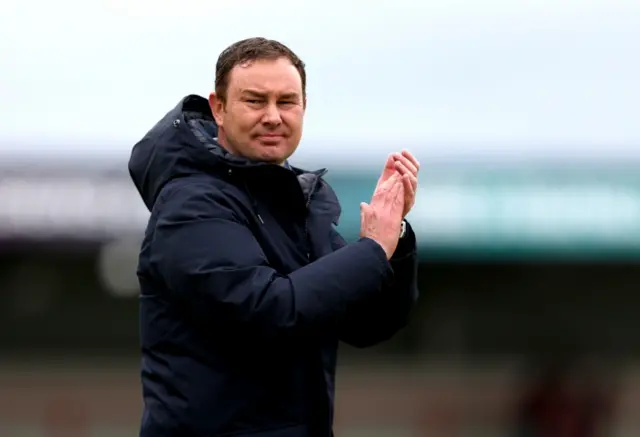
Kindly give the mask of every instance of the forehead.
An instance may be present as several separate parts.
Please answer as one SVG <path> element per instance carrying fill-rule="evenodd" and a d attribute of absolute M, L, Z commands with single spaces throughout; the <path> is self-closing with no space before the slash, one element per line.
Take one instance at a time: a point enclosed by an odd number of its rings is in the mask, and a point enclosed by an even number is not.
<path fill-rule="evenodd" d="M 248 63 L 237 65 L 231 70 L 229 78 L 229 91 L 234 92 L 240 92 L 249 89 L 271 94 L 276 94 L 295 93 L 302 94 L 302 86 L 300 74 L 294 65 L 286 58 L 280 58 L 276 60 L 259 60 Z"/>

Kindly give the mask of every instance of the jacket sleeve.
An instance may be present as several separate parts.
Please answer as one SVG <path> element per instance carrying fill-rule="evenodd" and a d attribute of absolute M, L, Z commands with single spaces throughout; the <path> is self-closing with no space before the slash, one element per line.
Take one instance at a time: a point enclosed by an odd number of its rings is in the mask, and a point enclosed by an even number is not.
<path fill-rule="evenodd" d="M 371 295 L 363 301 L 353 303 L 350 307 L 345 318 L 343 318 L 339 331 L 340 340 L 355 347 L 363 348 L 375 345 L 391 338 L 394 334 L 407 325 L 410 313 L 418 298 L 417 274 L 418 264 L 415 233 L 407 222 L 406 234 L 400 240 L 396 250 L 390 261 L 393 273 L 391 279 L 382 288 L 380 293 Z"/>
<path fill-rule="evenodd" d="M 362 239 L 284 276 L 272 268 L 249 227 L 229 206 L 225 197 L 209 186 L 197 187 L 190 185 L 172 191 L 157 209 L 157 217 L 149 245 L 150 265 L 155 277 L 160 277 L 170 295 L 197 321 L 207 324 L 270 337 L 287 335 L 312 335 L 336 329 L 348 306 L 378 292 L 392 273 L 383 250 L 377 243 L 369 239 Z"/>

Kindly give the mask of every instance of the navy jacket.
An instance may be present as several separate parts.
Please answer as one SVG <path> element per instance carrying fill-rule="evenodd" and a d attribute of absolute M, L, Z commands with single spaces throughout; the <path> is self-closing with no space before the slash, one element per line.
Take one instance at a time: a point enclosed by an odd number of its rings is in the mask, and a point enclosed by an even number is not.
<path fill-rule="evenodd" d="M 151 214 L 139 258 L 138 275 L 141 288 L 140 315 L 144 409 L 140 437 L 201 437 L 230 436 L 327 437 L 332 434 L 334 383 L 338 340 L 361 348 L 384 341 L 404 326 L 417 297 L 415 236 L 409 227 L 390 263 L 378 243 L 366 238 L 347 245 L 334 228 L 341 212 L 337 197 L 322 177 L 325 171 L 311 172 L 248 160 L 228 154 L 216 143 L 217 130 L 206 99 L 188 95 L 134 146 L 129 164 L 130 175 Z"/>

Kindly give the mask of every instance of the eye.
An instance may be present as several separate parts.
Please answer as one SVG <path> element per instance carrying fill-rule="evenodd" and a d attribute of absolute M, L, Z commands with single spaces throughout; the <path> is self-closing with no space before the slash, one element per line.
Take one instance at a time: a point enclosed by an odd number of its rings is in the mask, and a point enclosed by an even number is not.
<path fill-rule="evenodd" d="M 247 99 L 246 102 L 250 104 L 261 104 L 262 102 L 262 100 L 256 99 Z"/>

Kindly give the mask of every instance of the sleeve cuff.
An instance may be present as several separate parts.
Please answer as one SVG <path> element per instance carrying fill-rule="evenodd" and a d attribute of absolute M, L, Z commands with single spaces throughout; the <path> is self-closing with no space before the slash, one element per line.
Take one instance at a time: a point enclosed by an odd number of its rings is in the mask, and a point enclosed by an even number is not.
<path fill-rule="evenodd" d="M 404 235 L 399 239 L 397 247 L 391 259 L 401 258 L 413 254 L 416 250 L 416 237 L 414 232 L 409 222 L 405 220 L 406 226 L 406 230 Z"/>

